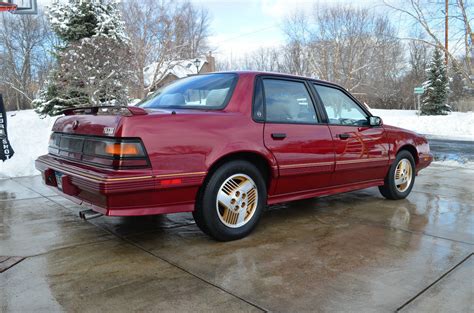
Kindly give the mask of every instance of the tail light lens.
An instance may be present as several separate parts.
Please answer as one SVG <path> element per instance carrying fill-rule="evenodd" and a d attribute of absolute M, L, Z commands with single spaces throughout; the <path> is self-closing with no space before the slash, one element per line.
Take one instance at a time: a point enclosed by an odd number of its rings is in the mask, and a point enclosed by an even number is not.
<path fill-rule="evenodd" d="M 105 147 L 105 152 L 108 154 L 115 156 L 143 156 L 143 153 L 140 148 L 141 148 L 139 143 L 108 143 Z"/>
<path fill-rule="evenodd" d="M 72 159 L 76 161 L 82 161 L 82 163 L 91 164 L 98 166 L 118 169 L 141 168 L 150 167 L 148 156 L 141 140 L 134 138 L 121 138 L 99 137 L 73 135 L 58 133 L 52 133 L 49 144 L 49 153 L 67 159 Z"/>

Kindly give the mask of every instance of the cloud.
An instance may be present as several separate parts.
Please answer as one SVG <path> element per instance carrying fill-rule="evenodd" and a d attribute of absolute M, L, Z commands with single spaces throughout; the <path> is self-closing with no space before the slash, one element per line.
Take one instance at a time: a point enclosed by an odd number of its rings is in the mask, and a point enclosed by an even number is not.
<path fill-rule="evenodd" d="M 261 0 L 261 10 L 263 14 L 277 19 L 281 19 L 285 17 L 289 14 L 293 13 L 300 10 L 307 12 L 313 8 L 315 1 L 303 0 Z"/>

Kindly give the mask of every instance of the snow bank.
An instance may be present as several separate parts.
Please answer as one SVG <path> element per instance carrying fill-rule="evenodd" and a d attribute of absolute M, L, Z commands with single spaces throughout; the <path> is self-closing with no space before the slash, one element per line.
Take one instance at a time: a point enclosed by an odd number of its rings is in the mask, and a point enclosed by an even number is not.
<path fill-rule="evenodd" d="M 56 118 L 49 117 L 42 119 L 32 110 L 24 110 L 22 111 L 15 111 L 7 112 L 8 136 L 12 147 L 15 153 L 11 159 L 4 162 L 0 161 L 0 178 L 37 175 L 40 173 L 34 167 L 34 160 L 39 156 L 47 153 L 47 150 L 50 132 Z"/>
<path fill-rule="evenodd" d="M 414 110 L 392 110 L 370 109 L 373 115 L 380 116 L 383 120 L 384 124 L 405 128 L 430 137 L 436 137 L 448 139 L 458 139 L 474 141 L 474 112 L 469 112 L 465 113 L 459 112 L 453 112 L 448 115 L 442 116 L 418 116 Z"/>

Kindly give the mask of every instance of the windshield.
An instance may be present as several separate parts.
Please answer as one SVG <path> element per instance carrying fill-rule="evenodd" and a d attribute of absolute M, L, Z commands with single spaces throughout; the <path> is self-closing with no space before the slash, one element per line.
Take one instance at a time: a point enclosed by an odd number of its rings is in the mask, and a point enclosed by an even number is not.
<path fill-rule="evenodd" d="M 171 109 L 187 108 L 200 109 L 221 109 L 226 105 L 230 98 L 237 79 L 237 74 L 223 73 L 219 74 L 197 75 L 179 80 L 157 91 L 140 102 L 137 106 L 144 108 Z"/>

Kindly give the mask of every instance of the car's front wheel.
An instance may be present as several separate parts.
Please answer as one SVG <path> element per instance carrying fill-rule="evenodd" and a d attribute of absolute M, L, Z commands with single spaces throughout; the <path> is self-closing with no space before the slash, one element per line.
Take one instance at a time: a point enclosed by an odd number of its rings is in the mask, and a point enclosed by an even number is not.
<path fill-rule="evenodd" d="M 403 199 L 407 197 L 411 191 L 413 187 L 415 179 L 415 164 L 414 159 L 411 153 L 405 150 L 401 150 L 397 155 L 396 159 L 392 164 L 385 178 L 384 185 L 379 187 L 380 192 L 385 198 L 393 200 Z"/>
<path fill-rule="evenodd" d="M 242 238 L 249 234 L 255 227 L 259 220 L 266 201 L 266 184 L 259 171 L 254 165 L 246 161 L 240 160 L 236 160 L 225 164 L 218 168 L 207 181 L 204 185 L 193 215 L 198 226 L 207 234 L 220 241 L 228 241 Z"/>

